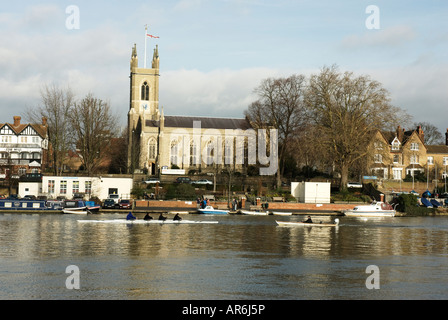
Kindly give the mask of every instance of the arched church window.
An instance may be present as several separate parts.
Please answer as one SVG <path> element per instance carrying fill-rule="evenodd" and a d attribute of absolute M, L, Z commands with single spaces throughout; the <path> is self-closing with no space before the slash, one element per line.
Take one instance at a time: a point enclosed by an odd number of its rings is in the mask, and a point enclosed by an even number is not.
<path fill-rule="evenodd" d="M 214 141 L 212 140 L 210 140 L 207 144 L 207 154 L 206 163 L 207 165 L 211 165 L 214 163 L 215 145 Z"/>
<path fill-rule="evenodd" d="M 178 145 L 177 141 L 173 140 L 171 143 L 170 154 L 170 159 L 171 165 L 178 165 Z"/>
<path fill-rule="evenodd" d="M 147 82 L 145 81 L 142 86 L 141 89 L 141 100 L 145 100 L 148 101 L 149 99 L 149 86 Z"/>
<path fill-rule="evenodd" d="M 152 138 L 149 142 L 149 153 L 148 155 L 149 159 L 156 159 L 156 143 L 155 139 Z"/>
<path fill-rule="evenodd" d="M 198 150 L 194 140 L 191 140 L 190 143 L 190 165 L 193 166 L 199 165 L 199 159 L 197 154 Z"/>

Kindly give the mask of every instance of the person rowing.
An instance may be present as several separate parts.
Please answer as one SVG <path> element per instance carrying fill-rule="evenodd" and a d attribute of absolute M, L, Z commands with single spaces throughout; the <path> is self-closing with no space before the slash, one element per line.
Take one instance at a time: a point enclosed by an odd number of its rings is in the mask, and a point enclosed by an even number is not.
<path fill-rule="evenodd" d="M 126 220 L 134 220 L 137 218 L 131 213 L 133 212 L 129 212 L 129 213 L 126 218 Z"/>
<path fill-rule="evenodd" d="M 303 221 L 303 223 L 313 223 L 313 222 L 310 216 L 308 216 L 307 220 Z"/>
<path fill-rule="evenodd" d="M 158 220 L 162 220 L 163 221 L 167 219 L 168 218 L 164 217 L 162 213 L 160 213 Z"/>
<path fill-rule="evenodd" d="M 183 219 L 179 216 L 179 212 L 178 214 L 177 212 L 173 219 L 175 221 L 180 221 Z"/>
<path fill-rule="evenodd" d="M 145 218 L 144 216 L 144 220 L 152 220 L 153 218 L 148 214 L 150 213 L 146 213 Z"/>

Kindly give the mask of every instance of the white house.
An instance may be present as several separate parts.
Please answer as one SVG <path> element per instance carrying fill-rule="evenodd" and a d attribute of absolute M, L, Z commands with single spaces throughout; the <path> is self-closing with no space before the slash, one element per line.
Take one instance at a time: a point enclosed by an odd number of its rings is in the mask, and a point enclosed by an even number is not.
<path fill-rule="evenodd" d="M 55 176 L 42 176 L 42 183 L 22 182 L 19 183 L 19 196 L 22 197 L 26 195 L 47 196 L 48 199 L 60 197 L 64 197 L 67 199 L 72 199 L 75 194 L 84 194 L 86 199 L 92 197 L 97 197 L 103 201 L 109 197 L 109 195 L 114 194 L 118 195 L 120 199 L 129 199 L 132 187 L 133 187 L 133 178 L 95 177 L 77 177 Z"/>
<path fill-rule="evenodd" d="M 39 173 L 43 171 L 47 165 L 48 149 L 48 127 L 46 118 L 42 118 L 42 124 L 22 124 L 20 116 L 14 116 L 14 123 L 0 123 L 0 178 L 7 178 L 7 171 L 11 175 L 23 176 L 27 173 Z"/>

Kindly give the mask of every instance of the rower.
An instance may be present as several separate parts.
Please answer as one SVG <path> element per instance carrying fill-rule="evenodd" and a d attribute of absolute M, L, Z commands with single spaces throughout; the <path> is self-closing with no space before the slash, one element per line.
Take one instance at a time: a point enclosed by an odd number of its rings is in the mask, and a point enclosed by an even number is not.
<path fill-rule="evenodd" d="M 168 218 L 164 217 L 162 213 L 160 213 L 158 220 L 162 220 L 163 221 L 167 219 Z"/>
<path fill-rule="evenodd" d="M 183 219 L 179 216 L 179 212 L 178 214 L 177 212 L 173 219 L 175 221 L 180 221 Z"/>
<path fill-rule="evenodd" d="M 135 220 L 136 218 L 137 217 L 133 216 L 132 212 L 129 212 L 128 216 L 127 214 L 126 220 Z"/>
<path fill-rule="evenodd" d="M 149 213 L 146 213 L 145 218 L 144 216 L 144 220 L 152 220 L 153 219 L 150 215 L 149 217 Z"/>
<path fill-rule="evenodd" d="M 313 222 L 310 216 L 308 216 L 307 220 L 303 221 L 303 223 L 313 223 Z"/>

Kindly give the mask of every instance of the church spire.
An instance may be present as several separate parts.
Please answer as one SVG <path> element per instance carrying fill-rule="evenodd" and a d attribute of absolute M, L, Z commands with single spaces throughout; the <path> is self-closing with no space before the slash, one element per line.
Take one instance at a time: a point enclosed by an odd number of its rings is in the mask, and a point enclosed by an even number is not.
<path fill-rule="evenodd" d="M 156 49 L 155 47 L 154 51 L 152 64 L 152 68 L 155 69 L 159 69 L 159 60 L 158 45 L 156 45 Z"/>
<path fill-rule="evenodd" d="M 134 44 L 134 46 L 132 50 L 131 61 L 131 69 L 136 68 L 138 68 L 138 62 L 137 51 L 136 44 Z"/>

